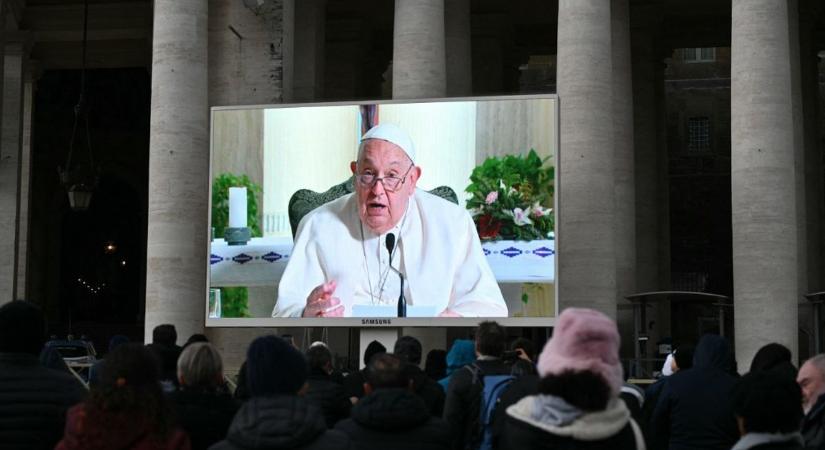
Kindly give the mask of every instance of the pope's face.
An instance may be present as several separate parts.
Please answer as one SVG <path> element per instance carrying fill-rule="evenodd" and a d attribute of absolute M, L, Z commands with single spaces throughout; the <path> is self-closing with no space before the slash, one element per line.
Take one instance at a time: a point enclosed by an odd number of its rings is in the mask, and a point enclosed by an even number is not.
<path fill-rule="evenodd" d="M 406 209 L 410 198 L 414 193 L 417 181 L 420 175 L 420 168 L 414 166 L 410 159 L 400 147 L 388 141 L 377 139 L 370 139 L 364 143 L 357 162 L 351 162 L 351 169 L 356 178 L 354 184 L 357 197 L 359 216 L 362 222 L 373 232 L 382 235 L 399 223 Z M 370 175 L 381 180 L 366 185 L 358 180 L 361 175 Z M 383 181 L 391 176 L 402 180 L 394 191 L 384 186 L 391 184 L 391 180 Z"/>

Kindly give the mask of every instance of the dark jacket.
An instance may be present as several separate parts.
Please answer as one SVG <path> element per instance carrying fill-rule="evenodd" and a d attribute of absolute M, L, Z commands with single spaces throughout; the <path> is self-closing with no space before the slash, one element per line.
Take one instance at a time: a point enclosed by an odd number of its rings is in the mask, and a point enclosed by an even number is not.
<path fill-rule="evenodd" d="M 431 416 L 442 417 L 445 400 L 445 393 L 442 387 L 437 381 L 433 380 L 421 369 L 417 365 L 407 364 L 404 370 L 408 378 L 412 380 L 415 394 L 421 397 L 430 412 Z"/>
<path fill-rule="evenodd" d="M 105 413 L 89 410 L 86 404 L 78 404 L 68 411 L 65 434 L 54 450 L 107 450 L 118 449 L 141 450 L 190 450 L 190 442 L 186 433 L 179 429 L 173 429 L 164 436 L 160 436 L 147 420 L 121 414 Z"/>
<path fill-rule="evenodd" d="M 169 399 L 174 410 L 179 426 L 190 435 L 192 450 L 204 450 L 213 444 L 225 438 L 230 424 L 239 407 L 238 403 L 227 393 L 215 390 L 211 391 L 183 388 L 170 394 Z"/>
<path fill-rule="evenodd" d="M 343 386 L 339 383 L 334 381 L 330 375 L 320 370 L 314 369 L 310 372 L 307 382 L 309 387 L 306 393 L 305 397 L 308 401 L 317 405 L 322 411 L 328 427 L 331 428 L 339 421 L 349 417 L 350 410 L 352 403 L 344 392 Z"/>
<path fill-rule="evenodd" d="M 649 428 L 649 424 L 651 423 L 653 414 L 664 386 L 672 375 L 670 376 L 663 376 L 647 387 L 644 394 L 645 402 L 642 411 L 642 424 L 646 433 L 646 436 L 651 437 L 651 431 Z"/>
<path fill-rule="evenodd" d="M 344 376 L 343 385 L 344 391 L 347 398 L 361 398 L 365 396 L 363 385 L 365 382 L 364 370 L 350 372 L 345 378 Z"/>
<path fill-rule="evenodd" d="M 701 339 L 694 352 L 694 364 L 692 368 L 680 371 L 669 377 L 663 386 L 652 416 L 649 429 L 652 449 L 689 450 L 729 450 L 739 437 L 732 406 L 732 390 L 737 379 L 732 373 L 732 357 L 727 342 L 718 335 L 705 335 Z"/>
<path fill-rule="evenodd" d="M 474 435 L 473 426 L 480 415 L 479 411 L 482 389 L 481 383 L 473 383 L 474 375 L 468 368 L 462 368 L 451 375 L 446 395 L 443 417 L 449 425 L 453 436 L 452 443 L 452 448 L 456 450 L 462 450 L 468 446 L 470 438 Z M 498 375 L 510 373 L 511 367 L 500 359 L 491 359 L 487 360 L 477 360 L 476 363 L 484 375 Z"/>
<path fill-rule="evenodd" d="M 494 411 L 494 416 L 492 424 L 493 442 L 494 448 L 497 448 L 497 443 L 502 435 L 507 422 L 507 409 L 511 406 L 517 403 L 525 397 L 538 394 L 539 376 L 535 374 L 527 374 L 521 376 L 516 379 L 502 392 Z"/>
<path fill-rule="evenodd" d="M 168 345 L 153 343 L 146 346 L 156 357 L 160 365 L 161 373 L 160 377 L 161 381 L 177 386 L 177 361 L 182 351 L 182 347 L 175 345 Z"/>
<path fill-rule="evenodd" d="M 24 449 L 29 450 L 52 449 L 63 434 L 67 409 L 84 398 L 86 390 L 78 380 L 68 373 L 42 367 L 36 355 L 13 353 L 0 353 L 0 446 L 4 449 Z"/>
<path fill-rule="evenodd" d="M 335 428 L 349 435 L 355 449 L 362 450 L 408 449 L 413 450 L 448 450 L 450 446 L 450 434 L 447 424 L 440 418 L 432 417 L 428 408 L 420 397 L 405 389 L 379 389 L 361 400 L 352 408 L 352 417 L 339 423 Z"/>
<path fill-rule="evenodd" d="M 275 449 L 320 450 L 350 449 L 349 437 L 339 431 L 327 429 L 326 423 L 319 408 L 302 397 L 281 395 L 269 397 L 253 397 L 242 405 L 230 426 L 226 439 L 210 447 L 211 450 L 232 450 L 251 449 L 270 450 Z"/>
<path fill-rule="evenodd" d="M 593 450 L 634 450 L 642 448 L 643 442 L 641 431 L 632 421 L 629 411 L 622 400 L 614 399 L 604 411 L 585 413 L 576 410 L 576 415 L 556 413 L 551 404 L 545 401 L 548 396 L 529 396 L 507 409 L 507 420 L 503 435 L 498 444 L 499 450 L 560 449 Z"/>
<path fill-rule="evenodd" d="M 825 449 L 825 395 L 821 395 L 816 402 L 807 415 L 803 418 L 801 430 L 805 444 L 805 448 L 810 449 Z"/>

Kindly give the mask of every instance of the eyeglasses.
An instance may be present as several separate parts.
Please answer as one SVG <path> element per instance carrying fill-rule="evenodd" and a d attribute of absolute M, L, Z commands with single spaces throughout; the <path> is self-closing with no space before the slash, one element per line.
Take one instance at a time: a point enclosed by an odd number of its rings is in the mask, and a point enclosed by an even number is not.
<path fill-rule="evenodd" d="M 414 163 L 412 163 L 402 177 L 395 176 L 377 177 L 374 173 L 368 172 L 362 173 L 357 175 L 356 178 L 362 186 L 371 188 L 377 181 L 381 181 L 385 190 L 389 192 L 395 192 L 402 186 L 405 181 L 407 176 L 412 168 L 414 167 Z"/>

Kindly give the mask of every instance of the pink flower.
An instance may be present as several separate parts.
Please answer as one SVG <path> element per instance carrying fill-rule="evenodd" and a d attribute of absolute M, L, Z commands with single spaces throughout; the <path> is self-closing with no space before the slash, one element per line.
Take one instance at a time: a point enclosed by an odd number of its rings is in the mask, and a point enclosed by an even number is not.
<path fill-rule="evenodd" d="M 487 195 L 485 200 L 486 204 L 490 205 L 496 201 L 498 197 L 498 191 L 492 191 L 487 194 Z"/>

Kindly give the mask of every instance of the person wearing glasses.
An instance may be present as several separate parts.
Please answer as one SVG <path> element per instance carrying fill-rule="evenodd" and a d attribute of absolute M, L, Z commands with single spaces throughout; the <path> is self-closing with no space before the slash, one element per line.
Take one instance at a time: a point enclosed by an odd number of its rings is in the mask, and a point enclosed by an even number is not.
<path fill-rule="evenodd" d="M 415 152 L 412 140 L 404 130 L 392 124 L 380 124 L 367 131 L 361 138 L 356 161 L 351 162 L 350 168 L 354 176 L 354 192 L 319 207 L 305 216 L 299 225 L 292 254 L 281 280 L 273 317 L 349 317 L 373 314 L 374 309 L 359 309 L 359 305 L 396 307 L 402 284 L 396 270 L 405 275 L 403 287 L 408 310 L 431 316 L 452 317 L 507 317 L 508 311 L 498 285 L 483 253 L 474 223 L 466 209 L 415 187 L 423 171 L 415 163 Z"/>

